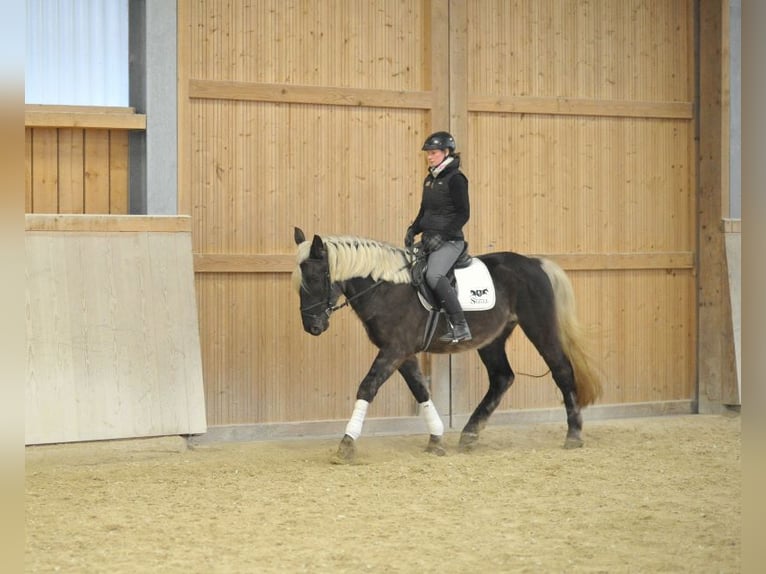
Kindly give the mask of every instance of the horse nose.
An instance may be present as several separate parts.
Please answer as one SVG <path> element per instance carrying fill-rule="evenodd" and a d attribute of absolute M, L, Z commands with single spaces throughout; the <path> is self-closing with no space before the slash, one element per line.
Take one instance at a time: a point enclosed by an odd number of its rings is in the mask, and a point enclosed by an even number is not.
<path fill-rule="evenodd" d="M 322 330 L 320 326 L 316 325 L 312 325 L 309 329 L 310 334 L 317 336 L 321 334 Z"/>

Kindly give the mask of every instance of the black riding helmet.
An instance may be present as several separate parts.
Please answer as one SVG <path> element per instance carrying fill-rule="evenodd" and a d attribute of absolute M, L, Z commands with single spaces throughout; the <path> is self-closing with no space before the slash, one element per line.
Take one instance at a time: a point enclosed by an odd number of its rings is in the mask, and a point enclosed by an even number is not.
<path fill-rule="evenodd" d="M 456 148 L 456 143 L 452 135 L 444 131 L 438 131 L 428 136 L 422 147 L 422 151 L 441 149 L 439 150 L 448 149 L 452 152 L 454 152 Z"/>

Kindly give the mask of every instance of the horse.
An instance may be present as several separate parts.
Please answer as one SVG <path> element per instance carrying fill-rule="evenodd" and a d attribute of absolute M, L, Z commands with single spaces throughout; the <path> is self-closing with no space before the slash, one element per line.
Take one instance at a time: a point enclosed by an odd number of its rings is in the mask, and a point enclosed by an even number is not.
<path fill-rule="evenodd" d="M 370 341 L 378 348 L 377 356 L 359 385 L 352 414 L 332 463 L 353 462 L 367 409 L 383 383 L 398 370 L 419 405 L 430 435 L 425 451 L 438 455 L 446 454 L 443 444 L 444 425 L 431 399 L 426 380 L 420 368 L 417 354 L 426 350 L 432 353 L 458 353 L 476 349 L 488 373 L 489 388 L 461 431 L 458 447 L 463 452 L 475 448 L 481 431 L 516 377 L 505 352 L 506 340 L 519 325 L 547 365 L 562 395 L 566 412 L 567 430 L 564 449 L 583 447 L 581 410 L 596 401 L 602 393 L 602 383 L 585 344 L 584 331 L 575 314 L 575 300 L 571 282 L 561 267 L 551 260 L 507 251 L 477 255 L 490 272 L 495 288 L 496 302 L 491 309 L 465 313 L 473 339 L 456 343 L 438 340 L 447 329 L 446 321 L 440 321 L 433 339 L 423 338 L 430 316 L 413 285 L 411 269 L 415 257 L 411 251 L 378 240 L 352 236 L 314 236 L 309 242 L 300 228 L 294 227 L 294 239 L 297 246 L 296 264 L 291 277 L 293 288 L 299 293 L 302 324 L 305 332 L 317 337 L 327 330 L 332 313 L 348 304 L 363 323 Z M 345 303 L 336 305 L 341 295 L 345 295 Z"/>

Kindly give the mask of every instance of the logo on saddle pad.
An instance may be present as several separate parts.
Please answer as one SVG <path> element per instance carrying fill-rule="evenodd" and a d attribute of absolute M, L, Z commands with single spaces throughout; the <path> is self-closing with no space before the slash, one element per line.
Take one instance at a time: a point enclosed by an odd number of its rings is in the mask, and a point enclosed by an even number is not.
<path fill-rule="evenodd" d="M 472 257 L 470 266 L 454 269 L 456 281 L 456 289 L 462 309 L 466 311 L 480 311 L 492 309 L 495 304 L 495 288 L 490 274 L 485 264 L 478 257 Z M 432 307 L 419 292 L 420 300 L 427 309 Z"/>

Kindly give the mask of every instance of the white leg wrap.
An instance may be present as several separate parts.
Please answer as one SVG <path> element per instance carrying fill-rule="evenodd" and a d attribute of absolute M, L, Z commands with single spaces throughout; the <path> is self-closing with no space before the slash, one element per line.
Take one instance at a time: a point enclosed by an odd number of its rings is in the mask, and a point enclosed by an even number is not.
<path fill-rule="evenodd" d="M 352 439 L 356 440 L 361 434 L 363 424 L 369 404 L 366 400 L 358 399 L 355 403 L 354 409 L 351 418 L 347 424 L 345 434 L 350 436 Z"/>
<path fill-rule="evenodd" d="M 444 426 L 442 421 L 433 402 L 429 399 L 428 401 L 419 404 L 428 427 L 429 433 L 436 436 L 442 436 L 444 431 Z"/>

